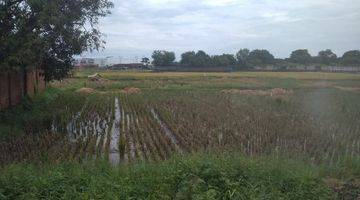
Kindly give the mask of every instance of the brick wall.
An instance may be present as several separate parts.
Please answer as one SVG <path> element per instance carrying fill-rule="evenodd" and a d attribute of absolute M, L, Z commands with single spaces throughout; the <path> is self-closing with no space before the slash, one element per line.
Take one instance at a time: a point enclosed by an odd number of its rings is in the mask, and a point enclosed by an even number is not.
<path fill-rule="evenodd" d="M 45 83 L 44 78 L 42 75 L 42 71 L 38 70 L 34 70 L 32 71 L 28 71 L 25 75 L 23 72 L 15 73 L 0 73 L 0 110 L 7 108 L 7 107 L 16 105 L 21 103 L 22 98 L 26 95 L 33 97 L 37 92 L 41 92 L 45 90 Z"/>

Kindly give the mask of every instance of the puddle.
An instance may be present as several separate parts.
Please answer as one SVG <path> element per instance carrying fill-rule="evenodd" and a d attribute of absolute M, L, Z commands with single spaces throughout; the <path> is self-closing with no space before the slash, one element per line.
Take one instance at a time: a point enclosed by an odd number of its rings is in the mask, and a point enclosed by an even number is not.
<path fill-rule="evenodd" d="M 128 132 L 130 133 L 129 136 L 130 136 L 129 138 L 130 154 L 132 159 L 135 160 L 136 158 L 136 150 L 134 138 L 133 131 Z M 130 123 L 134 123 L 134 118 L 132 114 L 129 118 Z"/>
<path fill-rule="evenodd" d="M 81 111 L 73 115 L 73 117 L 65 124 L 60 123 L 54 118 L 51 129 L 55 132 L 63 132 L 67 134 L 69 141 L 75 145 L 81 144 L 86 146 L 84 151 L 95 149 L 95 152 L 100 151 L 99 156 L 104 157 L 106 156 L 103 154 L 108 154 L 109 162 L 114 165 L 118 165 L 124 162 L 132 161 L 137 159 L 137 155 L 142 160 L 146 157 L 150 157 L 149 146 L 144 144 L 142 152 L 140 149 L 139 144 L 135 137 L 133 128 L 139 126 L 140 121 L 138 116 L 128 113 L 123 109 L 121 107 L 119 98 L 117 96 L 114 100 L 114 110 L 109 112 L 107 117 L 104 118 L 96 113 L 91 116 L 91 120 L 84 120 Z M 177 153 L 184 154 L 174 134 L 160 118 L 154 108 L 149 109 L 153 117 L 159 125 L 161 129 L 161 133 L 166 135 L 170 140 L 175 147 Z M 123 153 L 120 147 L 120 139 L 126 141 L 126 146 Z M 96 158 L 96 155 L 89 155 L 87 151 L 84 156 L 86 158 L 91 157 Z M 109 123 L 111 120 L 113 112 L 114 112 L 114 119 L 112 124 Z"/>
<path fill-rule="evenodd" d="M 111 131 L 111 135 L 109 153 L 109 159 L 112 164 L 117 165 L 120 163 L 119 143 L 120 135 L 120 131 L 121 113 L 118 98 L 115 98 L 115 117 Z"/>
<path fill-rule="evenodd" d="M 108 131 L 107 131 L 109 127 L 108 126 L 107 124 L 105 128 L 104 131 L 105 129 L 104 134 L 103 138 L 104 136 L 104 138 L 102 146 L 102 155 L 105 150 L 106 150 L 108 142 Z M 111 116 L 112 112 L 110 111 L 108 114 L 107 122 L 111 122 Z"/>
<path fill-rule="evenodd" d="M 163 131 L 165 132 L 166 136 L 168 136 L 173 144 L 174 144 L 177 150 L 180 154 L 183 154 L 183 152 L 179 145 L 178 146 L 178 142 L 177 140 L 172 132 L 163 121 L 160 120 L 159 116 L 154 109 L 155 108 L 151 108 L 150 110 L 153 116 L 160 126 Z"/>

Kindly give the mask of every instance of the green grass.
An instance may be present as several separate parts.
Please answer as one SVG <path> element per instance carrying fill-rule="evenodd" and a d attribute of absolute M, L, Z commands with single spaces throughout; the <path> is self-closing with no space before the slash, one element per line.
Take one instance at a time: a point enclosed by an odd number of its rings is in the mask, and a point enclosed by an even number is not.
<path fill-rule="evenodd" d="M 97 161 L 80 163 L 64 163 L 56 165 L 39 166 L 30 164 L 11 165 L 0 170 L 0 199 L 275 199 L 333 199 L 336 195 L 324 182 L 320 175 L 320 170 L 315 167 L 307 166 L 302 163 L 268 158 L 249 159 L 237 154 L 230 154 L 224 155 L 204 154 L 181 158 L 176 158 L 160 163 L 145 163 L 115 168 L 105 162 Z"/>
<path fill-rule="evenodd" d="M 24 98 L 21 104 L 15 107 L 8 109 L 4 111 L 0 112 L 0 141 L 2 141 L 15 136 L 19 136 L 23 134 L 28 124 L 36 125 L 40 125 L 50 117 L 53 111 L 52 108 L 53 108 L 52 104 L 58 97 L 61 93 L 58 89 L 54 88 L 49 88 L 42 94 L 38 94 L 32 99 Z M 33 125 L 32 127 L 36 129 Z"/>
<path fill-rule="evenodd" d="M 276 87 L 293 89 L 306 87 L 310 88 L 314 88 L 318 87 L 317 84 L 332 83 L 335 85 L 353 87 L 358 87 L 360 80 L 360 74 L 335 73 L 291 72 L 246 72 L 224 73 L 194 73 L 190 72 L 186 73 L 167 72 L 163 73 L 143 72 L 130 72 L 108 71 L 82 71 L 76 74 L 76 81 L 70 85 L 64 85 L 67 87 L 79 86 L 84 85 L 84 80 L 88 74 L 99 73 L 105 78 L 112 81 L 112 83 L 101 87 L 101 90 L 118 90 L 127 86 L 136 87 L 146 90 L 162 89 L 163 90 L 208 90 L 210 89 L 219 90 L 235 88 L 276 88 Z M 98 86 L 92 85 L 96 88 Z"/>
<path fill-rule="evenodd" d="M 25 133 L 35 133 L 42 132 L 45 128 L 49 128 L 52 119 L 55 113 L 64 112 L 63 108 L 64 109 L 73 109 L 78 105 L 83 103 L 86 97 L 83 95 L 74 93 L 72 88 L 63 89 L 52 87 L 48 87 L 43 94 L 38 94 L 34 97 L 32 99 L 28 98 L 24 98 L 21 104 L 12 108 L 10 108 L 4 111 L 0 112 L 0 142 L 9 139 L 19 136 L 23 135 Z M 62 110 L 59 110 L 60 106 Z"/>

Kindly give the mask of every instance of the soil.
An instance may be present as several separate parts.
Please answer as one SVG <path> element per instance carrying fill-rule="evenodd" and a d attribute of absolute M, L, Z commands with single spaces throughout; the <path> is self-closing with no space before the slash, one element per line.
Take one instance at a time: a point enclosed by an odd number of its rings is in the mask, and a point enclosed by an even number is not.
<path fill-rule="evenodd" d="M 102 81 L 102 76 L 99 74 L 98 73 L 88 76 L 88 80 L 91 81 Z"/>
<path fill-rule="evenodd" d="M 221 91 L 224 93 L 237 94 L 250 95 L 267 96 L 281 96 L 286 95 L 292 93 L 292 91 L 281 88 L 273 88 L 275 89 L 267 90 L 240 90 L 236 89 L 226 90 Z"/>
<path fill-rule="evenodd" d="M 285 95 L 292 92 L 282 88 L 275 88 L 270 91 L 272 97 L 273 96 Z"/>
<path fill-rule="evenodd" d="M 139 88 L 133 87 L 127 87 L 123 89 L 122 88 L 121 93 L 128 94 L 136 94 L 141 93 L 141 90 Z"/>
<path fill-rule="evenodd" d="M 55 87 L 59 88 L 64 87 L 68 85 L 70 85 L 74 83 L 76 83 L 77 80 L 73 78 L 67 78 L 69 79 L 65 79 L 61 81 L 52 81 L 48 83 L 53 87 Z"/>
<path fill-rule="evenodd" d="M 76 93 L 87 94 L 91 94 L 95 92 L 95 90 L 91 88 L 84 88 L 86 87 L 76 90 Z"/>
<path fill-rule="evenodd" d="M 360 179 L 354 179 L 346 181 L 342 181 L 338 179 L 330 178 L 328 178 L 323 181 L 336 193 L 337 193 L 339 199 L 350 200 L 360 199 Z"/>

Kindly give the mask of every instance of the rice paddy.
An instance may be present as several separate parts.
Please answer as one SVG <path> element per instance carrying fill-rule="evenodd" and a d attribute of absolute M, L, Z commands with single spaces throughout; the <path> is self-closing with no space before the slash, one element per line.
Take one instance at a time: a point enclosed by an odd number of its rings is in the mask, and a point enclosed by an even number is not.
<path fill-rule="evenodd" d="M 51 82 L 44 93 L 31 99 L 25 99 L 22 105 L 0 112 L 0 198 L 11 199 L 119 199 L 310 199 L 359 199 L 360 161 L 360 74 L 319 73 L 168 73 L 102 71 L 79 71 L 73 77 L 60 82 Z M 87 76 L 98 72 L 102 78 L 95 81 L 89 80 Z"/>
<path fill-rule="evenodd" d="M 78 72 L 74 78 L 50 84 L 49 88 L 60 91 L 48 103 L 49 110 L 41 123 L 32 122 L 31 117 L 26 124 L 26 134 L 10 137 L 0 144 L 0 160 L 2 164 L 26 161 L 43 160 L 57 162 L 73 160 L 80 161 L 98 159 L 104 159 L 115 165 L 140 162 L 157 162 L 168 159 L 176 155 L 185 155 L 198 152 L 226 152 L 233 151 L 252 157 L 268 155 L 286 157 L 305 160 L 316 164 L 323 163 L 334 165 L 345 160 L 358 160 L 360 153 L 360 93 L 357 89 L 360 85 L 360 74 L 304 73 L 166 73 L 99 71 L 103 78 L 99 81 L 90 81 L 85 77 L 93 71 Z M 76 91 L 82 88 L 91 88 L 90 92 L 80 93 Z"/>

